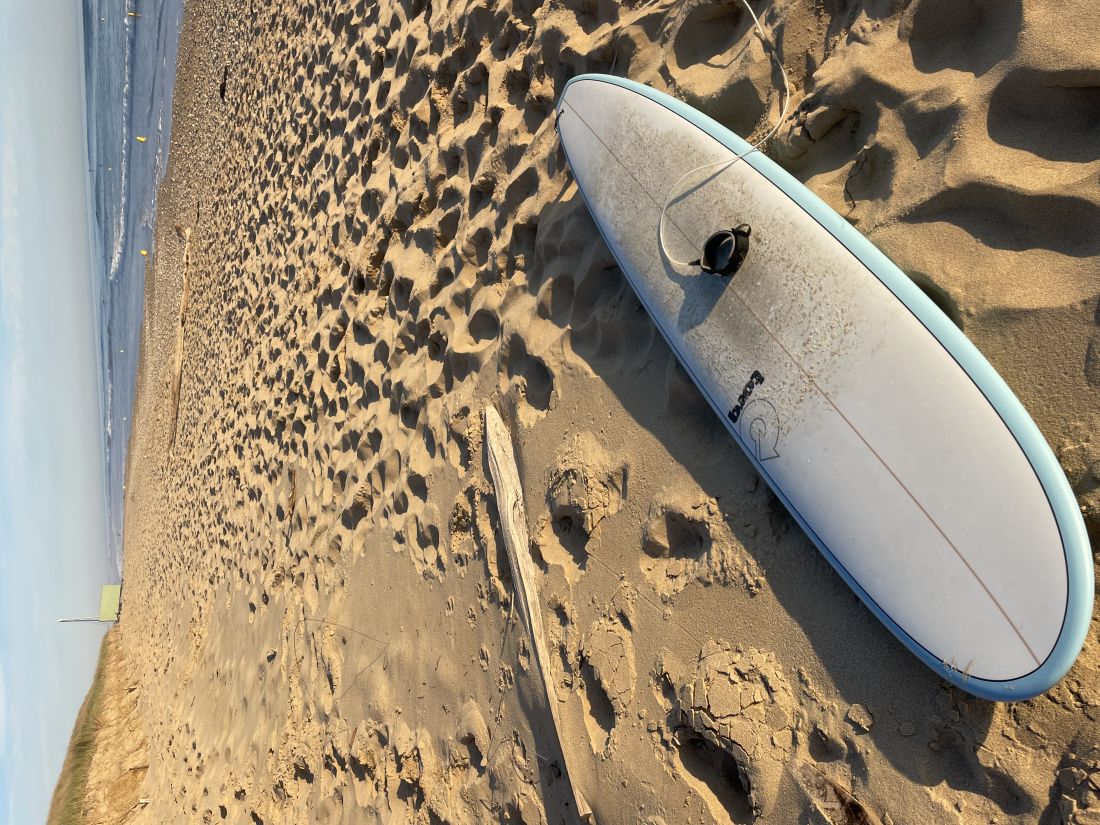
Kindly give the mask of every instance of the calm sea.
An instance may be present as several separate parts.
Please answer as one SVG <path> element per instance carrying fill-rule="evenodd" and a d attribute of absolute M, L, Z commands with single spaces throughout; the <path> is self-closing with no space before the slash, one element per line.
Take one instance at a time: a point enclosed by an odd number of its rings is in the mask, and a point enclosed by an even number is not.
<path fill-rule="evenodd" d="M 184 0 L 83 0 L 87 131 L 99 338 L 101 402 L 106 431 L 105 470 L 107 496 L 109 561 L 121 572 L 122 548 L 123 488 L 141 330 L 145 259 L 142 249 L 152 255 L 157 185 L 165 173 L 168 156 L 172 93 Z"/>

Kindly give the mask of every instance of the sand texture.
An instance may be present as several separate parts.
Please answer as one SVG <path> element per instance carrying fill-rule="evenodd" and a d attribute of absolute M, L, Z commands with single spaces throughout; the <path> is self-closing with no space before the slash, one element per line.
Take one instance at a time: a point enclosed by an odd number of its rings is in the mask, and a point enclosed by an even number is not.
<path fill-rule="evenodd" d="M 763 134 L 781 105 L 767 52 L 735 2 L 616 4 L 602 0 L 294 3 L 187 2 L 170 155 L 147 282 L 142 362 L 126 501 L 125 604 L 119 631 L 150 751 L 138 807 L 119 823 L 575 823 L 547 701 L 557 703 L 571 778 L 600 823 L 1100 823 L 1100 651 L 1092 638 L 1071 674 L 1047 695 L 1011 706 L 984 702 L 947 686 L 895 641 L 836 576 L 753 471 L 671 354 L 604 247 L 564 163 L 550 115 L 566 80 L 582 71 L 614 72 L 671 92 L 744 135 Z M 1100 22 L 1093 3 L 1032 0 L 778 1 L 754 3 L 792 78 L 792 112 L 768 151 L 907 270 L 963 328 L 1014 388 L 1062 460 L 1096 538 L 1100 533 Z M 484 447 L 483 408 L 495 405 L 514 439 L 553 675 L 548 701 L 517 609 Z"/>

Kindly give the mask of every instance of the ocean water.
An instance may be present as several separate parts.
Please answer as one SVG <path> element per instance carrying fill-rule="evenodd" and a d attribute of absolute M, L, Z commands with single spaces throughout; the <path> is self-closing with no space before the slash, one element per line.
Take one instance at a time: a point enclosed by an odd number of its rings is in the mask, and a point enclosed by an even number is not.
<path fill-rule="evenodd" d="M 167 168 L 172 97 L 184 0 L 83 0 L 85 81 L 89 187 L 91 200 L 94 270 L 99 348 L 101 403 L 106 436 L 104 462 L 107 497 L 108 559 L 121 576 L 123 503 L 126 460 L 141 335 L 145 264 L 152 259 L 157 186 Z"/>

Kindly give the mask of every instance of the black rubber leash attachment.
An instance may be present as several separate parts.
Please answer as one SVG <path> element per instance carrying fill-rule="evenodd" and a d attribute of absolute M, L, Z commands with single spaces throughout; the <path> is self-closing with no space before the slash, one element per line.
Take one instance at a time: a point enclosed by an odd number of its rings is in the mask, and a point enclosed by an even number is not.
<path fill-rule="evenodd" d="M 734 275 L 742 265 L 749 251 L 751 228 L 748 224 L 742 224 L 732 229 L 715 232 L 705 242 L 701 258 L 691 262 L 689 265 L 698 266 L 706 273 L 727 277 Z"/>

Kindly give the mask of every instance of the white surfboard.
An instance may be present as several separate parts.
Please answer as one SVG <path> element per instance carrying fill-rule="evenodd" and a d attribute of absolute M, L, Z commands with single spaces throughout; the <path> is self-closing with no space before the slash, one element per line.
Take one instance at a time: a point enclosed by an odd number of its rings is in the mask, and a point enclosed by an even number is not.
<path fill-rule="evenodd" d="M 1045 691 L 1064 675 L 1080 651 L 1091 615 L 1093 584 L 1091 552 L 1078 506 L 1058 463 L 1027 413 L 990 365 L 935 305 L 877 249 L 802 185 L 758 151 L 731 166 L 689 170 L 749 151 L 748 144 L 712 120 L 669 96 L 622 78 L 586 74 L 569 81 L 557 106 L 557 128 L 575 180 L 608 246 L 670 346 L 757 469 L 832 565 L 894 634 L 942 677 L 981 697 L 1019 700 Z M 751 226 L 750 248 L 741 269 L 728 279 L 672 262 L 695 259 L 710 233 L 742 224 Z M 661 209 L 671 195 L 661 246 L 657 235 Z"/>

